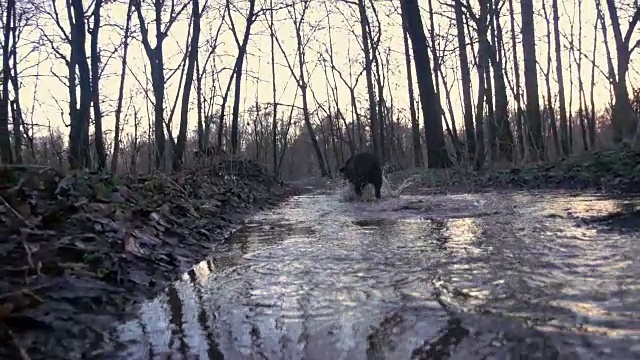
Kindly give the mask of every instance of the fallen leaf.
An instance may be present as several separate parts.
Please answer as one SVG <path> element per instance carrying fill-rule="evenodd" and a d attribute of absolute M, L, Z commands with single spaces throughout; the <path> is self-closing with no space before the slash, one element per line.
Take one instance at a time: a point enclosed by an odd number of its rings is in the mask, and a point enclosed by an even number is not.
<path fill-rule="evenodd" d="M 127 232 L 123 240 L 125 253 L 126 251 L 135 255 L 140 255 L 144 254 L 143 250 L 139 247 L 136 241 L 135 237 L 132 236 L 130 232 Z"/>

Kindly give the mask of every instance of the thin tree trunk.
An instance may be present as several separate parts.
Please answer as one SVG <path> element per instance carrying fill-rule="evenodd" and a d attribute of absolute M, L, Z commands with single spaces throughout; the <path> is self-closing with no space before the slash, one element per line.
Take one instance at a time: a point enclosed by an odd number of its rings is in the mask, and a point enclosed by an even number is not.
<path fill-rule="evenodd" d="M 593 89 L 595 89 L 595 74 L 596 62 L 593 60 L 591 70 L 591 77 L 590 90 L 591 88 L 590 95 L 591 115 L 589 119 L 588 129 L 589 137 L 589 141 L 591 148 L 596 148 L 596 127 L 595 102 L 594 93 Z M 594 23 L 594 38 L 592 55 L 592 59 L 596 59 L 596 53 L 598 41 L 598 22 L 597 19 Z"/>
<path fill-rule="evenodd" d="M 495 87 L 495 120 L 498 143 L 498 151 L 509 162 L 513 161 L 513 136 L 509 122 L 507 90 L 505 81 L 503 63 L 503 30 L 500 21 L 500 1 L 494 1 L 492 21 L 491 22 L 491 36 L 494 47 L 494 51 L 490 51 L 493 72 L 493 76 Z"/>
<path fill-rule="evenodd" d="M 625 136 L 634 137 L 637 129 L 637 119 L 633 111 L 631 104 L 626 80 L 632 53 L 635 49 L 640 47 L 640 40 L 633 47 L 630 42 L 635 30 L 635 28 L 640 21 L 640 11 L 637 1 L 635 5 L 635 12 L 629 23 L 626 33 L 622 34 L 618 13 L 615 0 L 606 0 L 611 22 L 611 27 L 616 45 L 617 77 L 613 79 L 614 95 L 615 100 L 613 108 L 612 117 L 614 128 L 614 142 L 621 142 Z"/>
<path fill-rule="evenodd" d="M 373 82 L 372 56 L 369 45 L 369 38 L 367 34 L 367 27 L 368 19 L 364 0 L 358 0 L 358 6 L 363 47 L 365 62 L 365 71 L 369 104 L 370 130 L 371 141 L 374 154 L 380 159 L 382 159 L 382 154 L 380 146 L 378 116 L 377 106 Z"/>
<path fill-rule="evenodd" d="M 106 168 L 106 152 L 104 142 L 102 126 L 102 114 L 100 104 L 100 94 L 99 90 L 100 70 L 99 36 L 101 21 L 102 0 L 95 0 L 94 4 L 93 19 L 93 27 L 90 32 L 91 70 L 91 78 L 93 94 L 94 129 L 94 139 L 98 162 L 98 169 L 102 170 Z"/>
<path fill-rule="evenodd" d="M 402 15 L 403 29 L 403 39 L 405 55 L 405 64 L 407 72 L 407 79 L 409 102 L 412 131 L 412 142 L 414 154 L 414 163 L 416 167 L 422 167 L 424 163 L 420 141 L 420 131 L 415 106 L 415 100 L 412 75 L 412 66 L 410 55 L 409 43 L 407 31 L 406 17 Z"/>
<path fill-rule="evenodd" d="M 239 47 L 239 53 L 236 62 L 236 69 L 235 84 L 234 99 L 232 111 L 231 138 L 231 151 L 233 155 L 237 154 L 239 141 L 238 137 L 239 115 L 239 109 L 241 90 L 242 69 L 245 59 L 247 46 L 251 31 L 251 27 L 255 21 L 255 8 L 256 0 L 249 0 L 249 9 L 246 22 L 245 30 L 242 42 Z"/>
<path fill-rule="evenodd" d="M 178 136 L 172 159 L 172 167 L 175 172 L 182 167 L 182 161 L 185 149 L 188 121 L 189 100 L 192 87 L 195 68 L 198 55 L 200 31 L 200 15 L 199 0 L 191 0 L 192 6 L 192 10 L 193 32 L 188 55 L 186 75 L 182 96 L 180 123 Z"/>
<path fill-rule="evenodd" d="M 585 124 L 586 112 L 588 115 L 588 109 L 585 109 L 586 105 L 584 87 L 584 82 L 582 76 L 582 58 L 581 54 L 583 53 L 582 48 L 582 2 L 578 2 L 578 57 L 576 60 L 574 52 L 574 58 L 577 64 L 578 78 L 578 84 L 579 112 L 578 110 L 581 131 L 581 135 L 584 151 L 588 151 L 587 131 L 586 122 Z"/>
<path fill-rule="evenodd" d="M 558 0 L 552 0 L 553 21 L 554 27 L 555 54 L 556 66 L 556 73 L 558 85 L 558 93 L 560 124 L 560 140 L 562 153 L 565 157 L 570 154 L 569 138 L 568 133 L 567 115 L 563 72 L 561 50 L 561 44 L 559 26 L 559 21 Z"/>
<path fill-rule="evenodd" d="M 544 74 L 547 93 L 547 111 L 549 118 L 549 124 L 551 128 L 555 152 L 556 156 L 560 157 L 565 153 L 561 147 L 561 141 L 558 135 L 558 131 L 556 123 L 556 117 L 555 110 L 553 106 L 553 98 L 551 92 L 551 56 L 547 56 L 546 69 Z M 551 24 L 548 13 L 546 9 L 546 2 L 543 0 L 543 12 L 546 24 L 547 24 L 546 28 L 547 30 L 546 34 L 547 38 L 547 53 L 551 55 Z"/>
<path fill-rule="evenodd" d="M 273 0 L 270 0 L 270 24 L 271 22 L 270 31 L 271 59 L 272 85 L 272 98 L 273 102 L 272 107 L 272 155 L 273 167 L 274 171 L 278 176 L 278 157 L 277 134 L 277 92 L 276 81 L 275 58 L 275 46 L 274 19 Z"/>
<path fill-rule="evenodd" d="M 130 42 L 131 21 L 132 15 L 132 9 L 133 1 L 129 1 L 127 12 L 127 16 L 124 33 L 123 44 L 123 52 L 119 86 L 118 91 L 118 95 L 115 113 L 114 144 L 110 170 L 113 175 L 117 172 L 117 170 L 120 146 L 120 137 L 121 129 L 120 129 L 122 114 L 122 107 L 124 94 L 126 73 L 128 54 L 128 50 Z"/>
<path fill-rule="evenodd" d="M 0 157 L 3 163 L 8 164 L 13 163 L 13 158 L 12 154 L 9 127 L 9 88 L 11 71 L 10 70 L 10 40 L 12 19 L 11 18 L 14 12 L 15 4 L 15 0 L 8 0 L 6 8 L 6 19 L 4 25 L 4 42 L 2 45 L 3 53 L 2 58 L 3 62 L 2 75 L 2 97 L 0 100 Z"/>
<path fill-rule="evenodd" d="M 511 33 L 511 44 L 513 53 L 513 57 L 515 92 L 516 112 L 515 116 L 516 120 L 516 129 L 518 145 L 518 155 L 520 159 L 524 159 L 525 153 L 525 145 L 526 147 L 522 118 L 523 112 L 521 104 L 521 87 L 519 63 L 517 52 L 516 32 L 515 21 L 515 14 L 513 4 L 513 0 L 509 0 L 509 13 Z"/>
<path fill-rule="evenodd" d="M 476 150 L 476 136 L 473 118 L 471 91 L 470 85 L 471 83 L 471 78 L 467 53 L 467 46 L 465 36 L 464 17 L 461 0 L 456 0 L 455 5 L 455 12 L 457 32 L 458 49 L 460 61 L 461 74 L 464 110 L 464 117 L 467 151 L 470 161 L 474 159 Z"/>
<path fill-rule="evenodd" d="M 522 34 L 522 45 L 524 57 L 524 63 L 525 83 L 527 102 L 527 121 L 530 131 L 532 142 L 533 158 L 537 160 L 544 160 L 545 149 L 544 148 L 544 140 L 542 134 L 538 88 L 535 32 L 534 21 L 533 4 L 532 0 L 521 0 Z"/>

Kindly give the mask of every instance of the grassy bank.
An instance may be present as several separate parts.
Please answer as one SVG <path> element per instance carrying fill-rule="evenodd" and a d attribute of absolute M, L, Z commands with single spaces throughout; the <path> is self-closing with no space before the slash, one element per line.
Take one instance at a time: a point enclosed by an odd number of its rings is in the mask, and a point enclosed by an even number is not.
<path fill-rule="evenodd" d="M 388 175 L 390 182 L 396 186 L 407 178 L 412 177 L 414 182 L 406 191 L 411 193 L 426 192 L 450 193 L 487 191 L 505 189 L 565 189 L 570 190 L 589 189 L 611 193 L 629 194 L 634 193 L 640 193 L 640 151 L 628 149 L 614 149 L 586 154 L 551 163 L 529 164 L 510 168 L 488 169 L 477 172 L 465 171 L 461 169 L 432 170 L 422 169 L 415 169 L 393 173 Z"/>
<path fill-rule="evenodd" d="M 125 318 L 125 312 L 135 304 L 154 295 L 200 260 L 240 225 L 244 217 L 253 211 L 277 204 L 290 194 L 290 189 L 256 163 L 238 160 L 221 162 L 210 167 L 187 171 L 169 176 L 162 174 L 113 178 L 98 174 L 61 174 L 50 168 L 26 167 L 0 168 L 0 259 L 0 359 L 85 358 L 89 350 L 116 321 Z"/>

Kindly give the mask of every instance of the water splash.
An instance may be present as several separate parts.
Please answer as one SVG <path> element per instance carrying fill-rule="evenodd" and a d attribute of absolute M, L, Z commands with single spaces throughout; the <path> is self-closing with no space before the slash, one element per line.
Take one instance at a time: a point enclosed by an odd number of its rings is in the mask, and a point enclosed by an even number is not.
<path fill-rule="evenodd" d="M 370 202 L 375 200 L 374 188 L 373 185 L 369 184 L 363 189 L 363 194 L 359 200 L 356 194 L 354 186 L 344 179 L 340 184 L 342 187 L 339 192 L 341 202 L 352 202 L 358 200 Z M 381 194 L 383 198 L 398 198 L 404 190 L 415 182 L 417 175 L 415 175 L 406 179 L 394 190 L 383 171 L 383 183 L 381 189 Z"/>

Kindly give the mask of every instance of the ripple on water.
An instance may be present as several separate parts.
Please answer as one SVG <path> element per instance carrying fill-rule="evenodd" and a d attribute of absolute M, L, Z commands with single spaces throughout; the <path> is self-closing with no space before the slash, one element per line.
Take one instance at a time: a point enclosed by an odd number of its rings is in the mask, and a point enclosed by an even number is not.
<path fill-rule="evenodd" d="M 600 227 L 581 224 L 580 218 L 619 210 L 627 205 L 595 195 L 571 196 L 555 193 L 504 193 L 449 196 L 406 196 L 365 203 L 340 202 L 338 194 L 311 194 L 294 198 L 280 208 L 256 216 L 229 241 L 163 295 L 141 306 L 138 318 L 120 325 L 116 334 L 122 340 L 142 339 L 129 345 L 119 358 L 157 358 L 160 353 L 214 359 L 222 353 L 228 359 L 408 359 L 412 353 L 457 359 L 512 358 L 636 359 L 640 357 L 640 284 L 639 246 L 636 233 L 602 233 Z"/>

